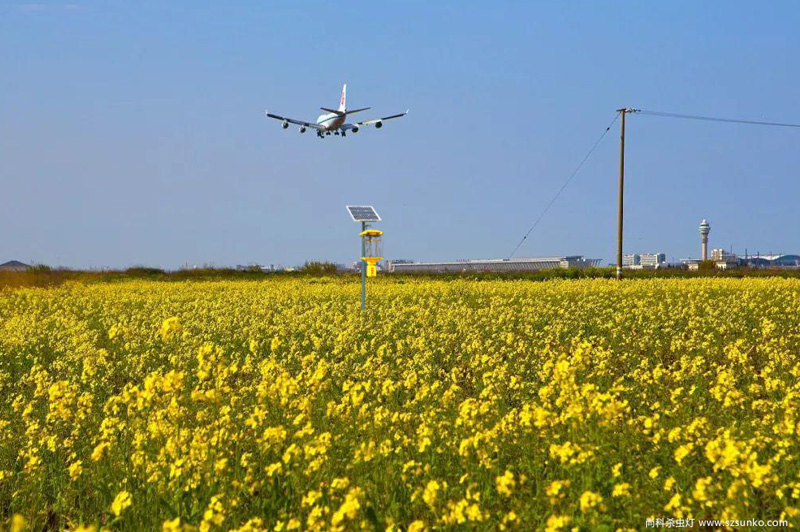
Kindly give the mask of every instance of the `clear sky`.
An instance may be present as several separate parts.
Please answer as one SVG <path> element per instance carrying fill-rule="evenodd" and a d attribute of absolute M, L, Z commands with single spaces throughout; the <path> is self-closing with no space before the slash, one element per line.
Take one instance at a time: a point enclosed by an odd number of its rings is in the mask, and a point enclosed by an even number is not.
<path fill-rule="evenodd" d="M 626 2 L 316 1 L 244 2 L 82 1 L 72 4 L 41 0 L 37 3 L 0 2 L 0 258 L 76 267 L 122 267 L 140 264 L 173 268 L 186 264 L 299 264 L 308 258 L 346 262 L 359 257 L 358 226 L 347 216 L 346 204 L 373 204 L 383 218 L 385 256 L 421 260 L 506 257 L 622 106 L 661 111 L 800 123 L 798 2 Z M 699 255 L 699 221 L 711 221 L 710 246 L 751 252 L 799 252 L 800 130 L 686 121 L 641 115 L 628 117 L 625 252 L 666 252 L 668 259 Z M 614 261 L 619 132 L 617 124 L 519 251 L 518 256 L 577 254 Z M 313 121 L 321 106 L 335 106 L 344 81 L 350 106 L 372 106 L 377 116 L 412 109 L 409 115 L 382 128 L 322 141 L 264 118 L 264 109 Z"/>

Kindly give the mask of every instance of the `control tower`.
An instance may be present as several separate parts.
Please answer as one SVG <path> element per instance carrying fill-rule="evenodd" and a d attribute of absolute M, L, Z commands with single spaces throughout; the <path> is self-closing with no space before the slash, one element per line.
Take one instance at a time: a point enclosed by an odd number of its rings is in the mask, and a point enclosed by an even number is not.
<path fill-rule="evenodd" d="M 704 261 L 708 260 L 708 235 L 711 228 L 707 220 L 703 219 L 699 227 L 699 229 L 701 236 L 701 260 Z"/>

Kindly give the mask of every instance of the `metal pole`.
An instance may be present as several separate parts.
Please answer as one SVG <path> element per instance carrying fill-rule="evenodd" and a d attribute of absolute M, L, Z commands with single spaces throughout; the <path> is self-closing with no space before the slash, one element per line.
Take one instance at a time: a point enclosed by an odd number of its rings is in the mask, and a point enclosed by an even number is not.
<path fill-rule="evenodd" d="M 618 202 L 617 246 L 617 252 L 616 279 L 622 280 L 623 231 L 623 208 L 624 186 L 624 160 L 625 150 L 624 146 L 625 140 L 625 119 L 628 109 L 618 109 L 621 115 L 620 153 L 620 166 L 619 179 Z"/>
<path fill-rule="evenodd" d="M 362 291 L 361 296 L 361 307 L 362 311 L 365 310 L 365 289 L 366 267 L 366 263 L 363 259 L 365 256 L 366 251 L 365 248 L 365 237 L 362 236 L 361 257 L 362 257 L 361 262 Z M 362 222 L 362 232 L 367 230 L 367 226 L 366 222 Z"/>

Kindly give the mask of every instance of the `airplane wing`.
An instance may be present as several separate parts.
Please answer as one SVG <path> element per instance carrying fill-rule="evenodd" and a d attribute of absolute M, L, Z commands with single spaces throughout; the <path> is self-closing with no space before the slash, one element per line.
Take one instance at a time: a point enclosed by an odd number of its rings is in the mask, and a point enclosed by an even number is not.
<path fill-rule="evenodd" d="M 408 114 L 409 110 L 408 110 L 403 113 L 393 115 L 385 117 L 358 122 L 351 125 L 359 127 L 373 125 L 385 121 L 402 117 Z"/>
<path fill-rule="evenodd" d="M 307 127 L 319 130 L 320 128 L 317 124 L 293 119 L 269 113 L 268 111 L 265 111 L 266 116 L 274 119 L 293 124 Z"/>

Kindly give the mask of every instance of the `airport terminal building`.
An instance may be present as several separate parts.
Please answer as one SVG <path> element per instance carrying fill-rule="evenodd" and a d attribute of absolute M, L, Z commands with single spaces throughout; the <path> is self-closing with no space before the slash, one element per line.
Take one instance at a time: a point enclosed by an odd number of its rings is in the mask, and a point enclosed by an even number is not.
<path fill-rule="evenodd" d="M 772 268 L 795 269 L 800 269 L 800 255 L 794 254 L 778 254 L 776 255 L 750 256 L 743 259 L 744 264 L 752 267 L 761 268 Z"/>
<path fill-rule="evenodd" d="M 404 260 L 398 261 L 386 261 L 387 270 L 391 272 L 404 273 L 419 273 L 424 272 L 428 273 L 471 272 L 513 272 L 536 271 L 557 268 L 566 268 L 577 267 L 582 268 L 599 266 L 601 259 L 588 259 L 583 256 L 563 256 L 559 257 L 524 258 L 508 259 L 469 259 L 446 262 L 413 262 Z"/>

